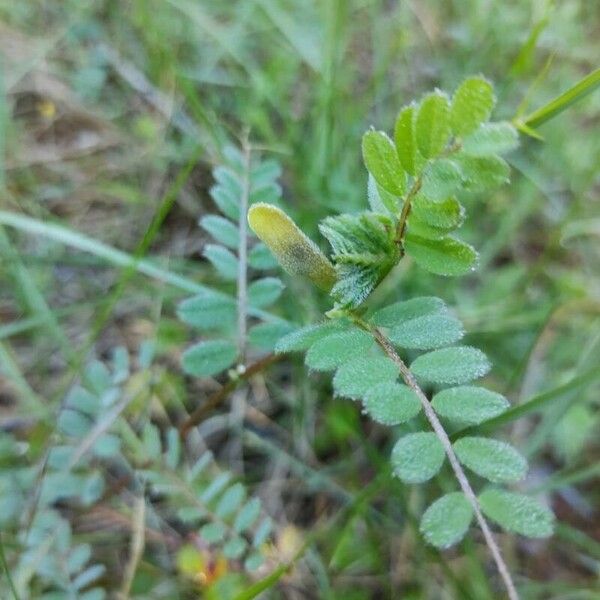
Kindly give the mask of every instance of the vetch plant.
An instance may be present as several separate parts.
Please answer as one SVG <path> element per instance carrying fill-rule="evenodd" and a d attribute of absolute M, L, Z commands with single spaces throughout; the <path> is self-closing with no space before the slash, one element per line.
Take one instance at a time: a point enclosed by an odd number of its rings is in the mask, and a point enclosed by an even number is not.
<path fill-rule="evenodd" d="M 335 305 L 327 314 L 330 320 L 297 330 L 278 340 L 276 352 L 306 352 L 305 362 L 311 370 L 335 372 L 332 383 L 336 395 L 362 402 L 363 410 L 378 422 L 390 426 L 408 422 L 423 412 L 429 428 L 406 434 L 394 446 L 391 457 L 394 473 L 405 483 L 423 483 L 433 478 L 448 459 L 460 489 L 442 496 L 426 509 L 419 526 L 426 541 L 439 548 L 447 548 L 461 541 L 475 518 L 511 599 L 519 597 L 487 519 L 492 520 L 506 530 L 539 539 L 553 534 L 553 513 L 529 497 L 500 487 L 523 479 L 528 464 L 515 448 L 504 442 L 480 436 L 464 435 L 452 443 L 445 426 L 475 426 L 506 411 L 509 403 L 503 396 L 471 383 L 487 374 L 491 366 L 485 354 L 476 348 L 457 345 L 465 332 L 462 325 L 438 297 L 411 298 L 373 311 L 364 303 L 397 263 L 407 255 L 420 267 L 439 276 L 465 275 L 477 267 L 476 250 L 455 235 L 466 215 L 460 196 L 487 192 L 509 181 L 509 166 L 501 156 L 518 145 L 518 133 L 509 122 L 489 122 L 495 100 L 492 84 L 482 77 L 465 79 L 451 97 L 437 90 L 400 110 L 392 137 L 373 129 L 364 134 L 362 145 L 363 159 L 368 171 L 368 212 L 326 217 L 318 227 L 333 249 L 329 260 L 281 209 L 262 202 L 252 205 L 248 212 L 249 225 L 291 275 L 304 275 L 330 294 Z M 491 483 L 477 494 L 470 478 L 474 475 Z M 426 396 L 425 387 L 436 390 L 432 397 Z"/>
<path fill-rule="evenodd" d="M 273 356 L 265 353 L 272 350 L 278 339 L 295 329 L 295 325 L 267 311 L 281 296 L 284 286 L 280 279 L 264 274 L 278 265 L 269 249 L 247 229 L 246 214 L 249 206 L 259 201 L 278 202 L 282 191 L 277 181 L 280 174 L 280 166 L 275 160 L 260 160 L 246 140 L 241 150 L 231 146 L 224 148 L 225 163 L 212 170 L 216 183 L 209 191 L 221 214 L 203 216 L 198 224 L 218 243 L 208 243 L 204 249 L 204 254 L 225 286 L 234 284 L 235 296 L 226 291 L 209 288 L 179 304 L 178 315 L 181 320 L 201 333 L 202 339 L 187 349 L 182 355 L 182 367 L 187 374 L 197 377 L 209 377 L 227 373 L 229 379 L 227 384 L 204 404 L 197 408 L 180 428 L 182 436 L 200 422 L 205 415 L 245 378 L 262 369 L 273 360 Z M 251 363 L 247 361 L 256 353 L 262 357 Z M 332 269 L 331 280 L 336 276 Z"/>

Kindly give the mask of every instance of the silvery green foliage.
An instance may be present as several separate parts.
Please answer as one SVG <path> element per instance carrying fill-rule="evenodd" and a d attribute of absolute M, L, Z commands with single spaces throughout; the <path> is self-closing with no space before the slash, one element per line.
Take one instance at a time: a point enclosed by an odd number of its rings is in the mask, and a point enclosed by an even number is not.
<path fill-rule="evenodd" d="M 121 439 L 113 432 L 114 426 L 107 427 L 97 436 L 91 434 L 104 417 L 121 399 L 123 394 L 122 386 L 130 375 L 129 357 L 124 348 L 117 348 L 110 369 L 105 363 L 95 360 L 90 363 L 83 373 L 81 382 L 73 387 L 66 397 L 58 417 L 56 440 L 44 463 L 30 464 L 27 459 L 29 451 L 28 443 L 16 441 L 9 436 L 4 437 L 0 445 L 2 468 L 0 472 L 0 517 L 4 531 L 14 530 L 19 547 L 18 558 L 12 576 L 18 591 L 26 598 L 35 592 L 38 598 L 81 598 L 87 600 L 100 600 L 107 595 L 97 580 L 105 573 L 105 567 L 94 562 L 92 544 L 77 542 L 66 514 L 68 509 L 88 510 L 100 500 L 105 490 L 105 473 L 102 463 L 121 455 Z M 140 350 L 139 363 L 146 364 L 151 360 L 151 348 L 147 346 Z M 86 452 L 82 452 L 84 440 L 93 440 Z"/>
<path fill-rule="evenodd" d="M 168 523 L 171 530 L 180 532 L 182 541 L 193 534 L 229 559 L 239 563 L 251 572 L 263 563 L 262 545 L 270 537 L 272 522 L 264 513 L 259 499 L 248 495 L 245 487 L 228 472 L 219 468 L 208 451 L 192 459 L 185 453 L 175 428 L 163 433 L 149 421 L 137 430 L 127 421 L 127 408 L 150 394 L 151 387 L 160 381 L 161 369 L 153 364 L 154 345 L 143 342 L 134 361 L 124 348 L 116 348 L 109 363 L 93 360 L 67 395 L 57 420 L 57 431 L 46 461 L 29 462 L 30 443 L 18 441 L 10 434 L 0 433 L 0 525 L 4 534 L 5 551 L 12 566 L 11 576 L 21 597 L 101 600 L 107 596 L 105 581 L 98 581 L 107 570 L 93 558 L 97 550 L 93 542 L 81 541 L 72 529 L 71 517 L 106 502 L 103 496 L 109 487 L 108 474 L 116 469 L 128 482 L 125 496 L 116 495 L 115 511 L 123 510 L 123 498 L 128 502 L 134 495 L 145 494 L 147 527 L 159 529 Z M 14 557 L 5 544 L 10 535 L 14 542 Z M 0 597 L 10 596 L 3 580 L 0 584 Z"/>
<path fill-rule="evenodd" d="M 394 339 L 393 331 L 412 331 L 410 338 L 427 339 L 426 349 L 412 361 L 411 370 L 424 384 L 435 383 L 437 390 L 432 405 L 443 422 L 470 425 L 498 416 L 509 407 L 508 401 L 499 394 L 473 384 L 488 372 L 490 365 L 484 354 L 475 348 L 452 345 L 457 340 L 449 341 L 445 327 L 432 330 L 433 316 L 444 317 L 439 323 L 452 323 L 456 321 L 440 298 L 424 297 L 397 303 L 376 311 L 367 321 L 386 333 L 400 352 L 414 351 L 413 344 L 404 347 Z M 397 367 L 383 352 L 370 333 L 353 324 L 350 320 L 338 319 L 298 330 L 282 338 L 275 347 L 278 352 L 306 352 L 306 364 L 313 370 L 334 371 L 333 386 L 336 395 L 360 402 L 364 412 L 377 422 L 390 426 L 415 421 L 422 427 L 420 400 L 402 380 Z M 511 483 L 524 478 L 527 467 L 526 461 L 510 444 L 489 438 L 465 436 L 454 442 L 454 449 L 460 461 L 468 470 L 493 483 Z M 440 442 L 432 431 L 417 431 L 401 437 L 392 449 L 391 460 L 395 475 L 406 483 L 422 483 L 433 478 L 445 463 L 446 457 Z M 461 492 L 454 492 L 433 504 L 424 515 L 421 527 L 426 540 L 439 547 L 447 547 L 461 541 L 472 520 L 472 510 Z M 504 527 L 532 537 L 545 537 L 551 531 L 552 513 L 528 497 L 517 494 L 509 494 L 491 506 L 489 517 Z M 509 507 L 514 505 L 515 511 L 525 504 L 535 506 L 536 524 L 523 525 L 523 509 L 513 515 Z M 449 518 L 441 518 L 445 511 Z M 517 513 L 520 521 L 514 522 Z"/>
<path fill-rule="evenodd" d="M 330 293 L 337 307 L 330 314 L 334 322 L 312 325 L 281 338 L 275 347 L 277 352 L 306 351 L 306 364 L 311 370 L 334 371 L 333 384 L 335 395 L 361 402 L 364 412 L 380 423 L 390 426 L 415 421 L 410 433 L 399 438 L 391 453 L 393 472 L 405 483 L 422 483 L 436 476 L 446 461 L 445 450 L 434 431 L 422 430 L 425 420 L 419 417 L 422 407 L 419 397 L 405 384 L 395 363 L 383 351 L 372 334 L 377 327 L 401 354 L 411 356 L 410 371 L 421 387 L 433 388 L 432 407 L 447 425 L 472 426 L 502 414 L 509 406 L 505 397 L 473 384 L 492 369 L 488 359 L 479 349 L 457 344 L 465 333 L 462 325 L 438 297 L 415 298 L 387 306 L 365 317 L 356 312 L 395 264 L 407 255 L 428 272 L 448 276 L 462 275 L 475 269 L 477 251 L 454 235 L 466 216 L 460 196 L 488 191 L 508 181 L 508 165 L 499 155 L 516 147 L 519 138 L 512 124 L 488 122 L 496 99 L 489 81 L 475 76 L 464 81 L 451 97 L 437 90 L 399 111 L 392 140 L 385 132 L 370 130 L 363 136 L 363 159 L 369 172 L 368 197 L 371 212 L 325 218 L 319 229 L 329 242 L 338 280 Z M 485 437 L 465 436 L 454 442 L 454 453 L 468 472 L 496 484 L 516 482 L 526 476 L 527 462 L 510 444 Z M 502 527 L 532 537 L 545 537 L 552 533 L 553 514 L 528 496 L 492 487 L 479 496 L 483 512 Z M 435 501 L 425 512 L 420 527 L 427 542 L 444 549 L 462 540 L 472 521 L 473 509 L 462 492 L 452 492 Z"/>
<path fill-rule="evenodd" d="M 261 503 L 257 497 L 248 497 L 247 488 L 229 472 L 219 469 L 215 463 L 210 452 L 206 451 L 190 462 L 184 455 L 177 429 L 168 430 L 162 442 L 161 431 L 150 422 L 144 428 L 140 441 L 144 447 L 138 458 L 144 466 L 135 470 L 151 494 L 161 497 L 163 506 L 162 516 L 170 521 L 176 520 L 184 524 L 187 529 L 195 531 L 201 543 L 221 552 L 225 558 L 242 563 L 247 571 L 255 571 L 264 561 L 261 547 L 269 537 L 272 529 L 272 520 L 263 514 Z"/>
<path fill-rule="evenodd" d="M 240 207 L 242 194 L 247 185 L 249 206 L 256 202 L 278 203 L 281 195 L 281 189 L 277 181 L 281 172 L 279 164 L 272 160 L 260 160 L 251 154 L 249 166 L 245 157 L 237 148 L 227 147 L 224 152 L 225 162 L 213 170 L 215 184 L 209 192 L 222 215 L 206 215 L 200 219 L 199 226 L 218 243 L 208 243 L 204 249 L 204 255 L 224 282 L 236 282 L 239 266 L 240 224 L 243 218 L 245 226 L 246 215 L 241 215 Z M 178 317 L 204 336 L 209 336 L 187 349 L 182 358 L 183 370 L 191 375 L 199 377 L 214 376 L 233 366 L 238 358 L 238 343 L 236 339 L 237 301 L 235 295 L 208 288 L 201 293 L 183 301 L 178 306 Z M 247 274 L 249 281 L 247 293 L 248 314 L 263 321 L 251 327 L 248 333 L 248 344 L 260 351 L 271 350 L 279 337 L 288 333 L 294 328 L 289 322 L 264 312 L 280 298 L 284 287 L 280 279 L 265 274 L 276 266 L 276 262 L 267 247 L 256 239 L 251 230 L 247 229 Z"/>

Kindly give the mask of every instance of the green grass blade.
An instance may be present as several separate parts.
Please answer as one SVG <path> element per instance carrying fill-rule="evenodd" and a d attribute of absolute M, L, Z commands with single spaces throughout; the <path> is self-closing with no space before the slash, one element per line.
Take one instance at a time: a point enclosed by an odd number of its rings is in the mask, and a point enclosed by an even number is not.
<path fill-rule="evenodd" d="M 489 432 L 501 426 L 514 421 L 526 415 L 540 411 L 562 397 L 565 393 L 573 392 L 579 388 L 600 378 L 600 370 L 596 367 L 594 367 L 564 384 L 540 394 L 527 401 L 512 408 L 498 416 L 488 420 L 477 426 L 467 427 L 456 432 L 450 437 L 453 441 L 466 435 L 470 435 L 476 432 Z"/>
<path fill-rule="evenodd" d="M 8 582 L 10 590 L 14 600 L 19 600 L 19 596 L 16 589 L 15 585 L 13 581 L 4 550 L 4 546 L 1 531 L 0 533 L 0 562 L 3 570 Z"/>
<path fill-rule="evenodd" d="M 48 330 L 59 346 L 64 355 L 70 359 L 74 357 L 70 342 L 62 329 L 55 316 L 28 270 L 10 241 L 3 228 L 0 226 L 0 256 L 8 260 L 7 267 L 16 285 L 21 293 L 22 300 L 34 317 L 40 317 L 44 322 Z"/>
<path fill-rule="evenodd" d="M 30 416 L 37 415 L 46 416 L 50 413 L 47 406 L 43 401 L 29 385 L 22 373 L 18 365 L 15 361 L 10 351 L 4 344 L 0 343 L 0 375 L 3 375 L 12 382 L 14 387 L 21 397 L 26 410 L 30 412 Z"/>
<path fill-rule="evenodd" d="M 600 476 L 600 463 L 596 463 L 588 466 L 580 467 L 575 469 L 571 468 L 563 469 L 555 473 L 540 485 L 535 487 L 530 493 L 546 492 L 566 487 L 566 486 L 573 485 L 587 481 L 591 479 L 595 479 Z"/>
<path fill-rule="evenodd" d="M 585 533 L 573 527 L 559 521 L 556 526 L 556 533 L 559 538 L 572 544 L 583 551 L 595 557 L 596 559 L 600 559 L 600 543 L 590 537 Z"/>
<path fill-rule="evenodd" d="M 173 273 L 158 266 L 150 260 L 145 259 L 139 260 L 127 253 L 116 249 L 106 244 L 57 224 L 44 222 L 25 216 L 5 211 L 0 211 L 0 224 L 14 228 L 32 235 L 38 235 L 94 255 L 115 266 L 126 268 L 133 268 L 140 273 L 189 293 L 200 293 L 208 290 L 208 288 L 190 279 Z"/>
<path fill-rule="evenodd" d="M 596 69 L 568 90 L 533 112 L 519 120 L 515 125 L 521 129 L 525 128 L 532 130 L 551 119 L 591 93 L 600 85 L 600 69 Z"/>
<path fill-rule="evenodd" d="M 43 222 L 33 218 L 6 211 L 0 211 L 0 225 L 5 225 L 32 235 L 38 235 L 91 254 L 114 266 L 131 269 L 158 281 L 168 284 L 184 292 L 195 294 L 212 291 L 211 289 L 189 278 L 172 272 L 159 266 L 153 261 L 149 259 L 139 259 L 132 255 L 114 248 L 93 238 L 54 223 Z M 280 318 L 260 309 L 249 309 L 249 314 L 269 322 L 284 321 Z"/>
<path fill-rule="evenodd" d="M 251 585 L 243 591 L 235 596 L 233 600 L 252 600 L 275 585 L 281 578 L 292 566 L 292 564 L 284 564 L 277 568 L 267 576 Z"/>

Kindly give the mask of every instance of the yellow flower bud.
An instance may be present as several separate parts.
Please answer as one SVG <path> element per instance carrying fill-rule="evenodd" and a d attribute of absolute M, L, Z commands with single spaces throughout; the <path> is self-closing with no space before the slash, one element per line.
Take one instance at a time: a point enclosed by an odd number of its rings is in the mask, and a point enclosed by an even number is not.
<path fill-rule="evenodd" d="M 264 203 L 256 203 L 249 208 L 248 215 L 248 221 L 250 226 L 255 233 L 268 247 L 281 265 L 289 274 L 294 275 L 306 276 L 316 285 L 327 292 L 331 290 L 337 279 L 334 267 L 313 241 L 304 234 L 287 214 L 277 207 Z"/>

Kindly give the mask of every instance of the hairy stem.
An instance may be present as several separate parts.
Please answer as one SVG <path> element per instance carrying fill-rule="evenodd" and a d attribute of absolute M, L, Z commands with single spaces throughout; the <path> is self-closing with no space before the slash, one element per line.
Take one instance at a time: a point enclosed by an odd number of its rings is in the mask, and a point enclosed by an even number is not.
<path fill-rule="evenodd" d="M 240 364 L 244 365 L 246 358 L 247 326 L 247 221 L 246 217 L 248 209 L 250 186 L 250 147 L 247 134 L 243 143 L 243 166 L 242 191 L 240 201 L 240 216 L 238 228 L 239 234 L 238 259 L 237 288 L 237 321 L 238 347 Z"/>
<path fill-rule="evenodd" d="M 518 600 L 518 595 L 509 570 L 503 558 L 499 547 L 479 505 L 477 498 L 461 465 L 453 449 L 452 444 L 444 428 L 433 409 L 427 397 L 420 387 L 411 371 L 398 354 L 392 344 L 382 333 L 379 329 L 366 325 L 388 357 L 398 366 L 402 378 L 408 387 L 412 389 L 418 397 L 429 422 L 442 445 L 461 488 L 472 507 L 477 521 L 482 531 L 486 543 L 491 553 L 507 591 L 510 600 Z"/>
<path fill-rule="evenodd" d="M 408 217 L 409 217 L 412 205 L 412 201 L 421 188 L 422 184 L 422 178 L 418 177 L 414 182 L 405 199 L 403 205 L 401 212 L 399 216 L 396 231 L 396 242 L 400 247 L 402 254 L 404 253 L 404 240 Z"/>
<path fill-rule="evenodd" d="M 401 255 L 404 255 L 404 239 L 406 231 L 407 222 L 412 206 L 412 201 L 421 189 L 423 182 L 423 178 L 431 164 L 428 164 L 416 178 L 406 196 L 399 216 L 396 228 L 396 242 L 400 247 Z M 462 147 L 459 141 L 453 140 L 440 156 L 441 158 L 454 154 Z"/>

